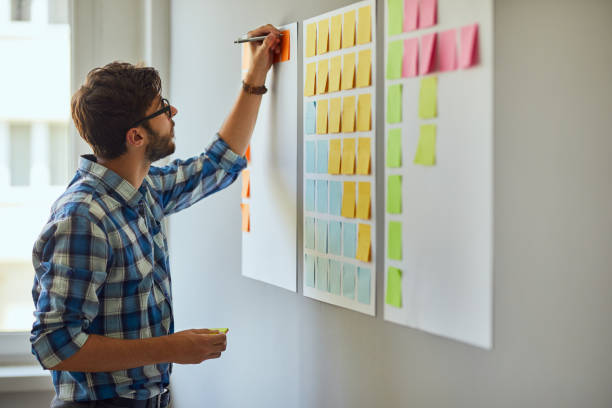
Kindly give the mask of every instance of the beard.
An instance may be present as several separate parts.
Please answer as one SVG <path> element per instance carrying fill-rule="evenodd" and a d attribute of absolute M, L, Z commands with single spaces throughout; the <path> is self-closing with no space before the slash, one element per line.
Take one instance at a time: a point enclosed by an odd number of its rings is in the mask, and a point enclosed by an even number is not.
<path fill-rule="evenodd" d="M 148 132 L 150 136 L 150 140 L 145 150 L 145 158 L 151 163 L 161 159 L 170 155 L 175 152 L 175 144 L 173 140 L 174 136 L 174 123 L 170 134 L 163 136 L 148 126 L 146 126 Z"/>

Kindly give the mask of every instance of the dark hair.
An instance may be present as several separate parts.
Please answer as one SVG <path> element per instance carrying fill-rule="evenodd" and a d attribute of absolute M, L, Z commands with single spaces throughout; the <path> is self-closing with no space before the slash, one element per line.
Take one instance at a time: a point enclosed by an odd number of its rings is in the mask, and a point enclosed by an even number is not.
<path fill-rule="evenodd" d="M 85 82 L 71 98 L 71 114 L 76 127 L 80 135 L 91 147 L 97 157 L 108 159 L 117 158 L 126 152 L 125 136 L 129 126 L 145 116 L 146 111 L 153 101 L 161 95 L 161 81 L 158 71 L 151 67 L 145 67 L 123 62 L 113 62 L 100 68 L 95 68 L 88 73 Z"/>

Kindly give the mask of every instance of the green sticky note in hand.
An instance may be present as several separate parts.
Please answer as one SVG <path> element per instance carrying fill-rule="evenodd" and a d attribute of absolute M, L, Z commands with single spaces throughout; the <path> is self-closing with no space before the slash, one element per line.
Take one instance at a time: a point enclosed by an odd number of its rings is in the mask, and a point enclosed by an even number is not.
<path fill-rule="evenodd" d="M 387 284 L 387 288 L 385 300 L 386 304 L 399 308 L 403 307 L 402 306 L 401 286 L 402 270 L 393 267 L 388 267 Z"/>
<path fill-rule="evenodd" d="M 429 119 L 437 117 L 437 77 L 433 76 L 421 79 L 421 86 L 419 96 L 419 117 L 422 119 Z"/>
<path fill-rule="evenodd" d="M 388 235 L 388 258 L 395 260 L 402 260 L 402 226 L 401 222 L 392 221 L 389 222 Z"/>
<path fill-rule="evenodd" d="M 429 166 L 435 165 L 436 159 L 435 153 L 436 139 L 436 125 L 432 124 L 420 126 L 420 135 L 419 142 L 413 163 Z"/>
<path fill-rule="evenodd" d="M 227 328 L 212 328 L 208 330 L 217 331 L 218 331 L 222 334 L 226 334 L 227 333 L 229 329 Z"/>

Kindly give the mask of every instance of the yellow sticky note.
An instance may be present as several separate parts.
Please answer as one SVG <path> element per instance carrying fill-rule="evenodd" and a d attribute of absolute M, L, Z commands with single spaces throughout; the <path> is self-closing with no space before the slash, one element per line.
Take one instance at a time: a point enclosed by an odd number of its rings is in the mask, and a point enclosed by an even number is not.
<path fill-rule="evenodd" d="M 331 25 L 330 42 L 329 47 L 330 51 L 335 51 L 340 49 L 341 43 L 342 21 L 342 15 L 336 15 L 331 18 Z"/>
<path fill-rule="evenodd" d="M 330 100 L 329 113 L 329 133 L 340 133 L 340 124 L 341 102 L 341 98 L 333 98 Z"/>
<path fill-rule="evenodd" d="M 370 174 L 371 152 L 371 143 L 370 138 L 366 137 L 362 137 L 358 139 L 357 167 L 356 173 L 364 175 Z"/>
<path fill-rule="evenodd" d="M 343 98 L 342 121 L 342 132 L 347 133 L 354 132 L 355 130 L 354 125 L 355 127 L 355 96 L 349 96 Z"/>
<path fill-rule="evenodd" d="M 437 76 L 430 76 L 422 79 L 421 82 L 421 86 L 419 94 L 419 117 L 422 119 L 429 119 L 437 117 Z"/>
<path fill-rule="evenodd" d="M 311 96 L 315 95 L 316 72 L 316 62 L 313 62 L 306 65 L 306 78 L 304 92 L 304 96 Z"/>
<path fill-rule="evenodd" d="M 319 100 L 317 104 L 317 134 L 327 134 L 328 116 L 328 100 Z"/>
<path fill-rule="evenodd" d="M 217 331 L 218 331 L 223 334 L 227 333 L 229 329 L 227 328 L 212 328 L 208 330 Z"/>
<path fill-rule="evenodd" d="M 358 99 L 357 120 L 357 131 L 371 131 L 371 94 L 360 94 Z"/>
<path fill-rule="evenodd" d="M 371 82 L 371 50 L 367 49 L 359 52 L 358 58 L 358 67 L 356 81 L 356 87 L 366 87 L 370 86 Z"/>
<path fill-rule="evenodd" d="M 316 38 L 317 34 L 316 23 L 312 23 L 307 26 L 307 36 L 306 53 L 306 57 L 312 57 L 316 55 Z"/>
<path fill-rule="evenodd" d="M 355 66 L 355 53 L 344 54 L 344 60 L 342 72 L 342 83 L 341 90 L 348 90 L 354 88 Z"/>
<path fill-rule="evenodd" d="M 355 139 L 344 139 L 343 144 L 342 157 L 341 174 L 354 174 L 355 154 Z"/>
<path fill-rule="evenodd" d="M 355 26 L 356 14 L 355 9 L 344 14 L 344 21 L 342 35 L 342 48 L 349 48 L 355 46 Z"/>
<path fill-rule="evenodd" d="M 318 61 L 318 65 L 317 80 L 316 82 L 317 94 L 323 94 L 327 92 L 328 73 L 329 67 L 329 61 L 326 59 Z"/>
<path fill-rule="evenodd" d="M 358 229 L 358 244 L 356 258 L 364 262 L 370 262 L 371 236 L 371 226 L 367 224 L 359 224 Z"/>
<path fill-rule="evenodd" d="M 427 166 L 432 166 L 436 164 L 436 125 L 434 124 L 420 125 L 420 135 L 417 149 L 414 160 L 414 164 L 419 164 Z"/>
<path fill-rule="evenodd" d="M 340 174 L 341 152 L 341 139 L 332 139 L 330 141 L 328 167 L 328 174 Z"/>
<path fill-rule="evenodd" d="M 371 9 L 370 5 L 359 9 L 357 31 L 357 44 L 360 45 L 369 43 L 371 40 Z"/>
<path fill-rule="evenodd" d="M 320 55 L 328 52 L 329 27 L 329 19 L 323 19 L 318 24 L 318 33 L 317 50 L 317 54 Z"/>
<path fill-rule="evenodd" d="M 358 182 L 358 191 L 357 210 L 356 214 L 357 218 L 366 220 L 370 219 L 371 187 L 371 182 Z"/>
<path fill-rule="evenodd" d="M 342 198 L 342 207 L 341 216 L 348 218 L 355 218 L 355 182 L 344 182 L 344 190 Z"/>
<path fill-rule="evenodd" d="M 340 90 L 341 71 L 342 65 L 342 58 L 339 54 L 338 56 L 331 58 L 331 65 L 329 75 L 329 79 L 328 92 L 336 92 Z"/>

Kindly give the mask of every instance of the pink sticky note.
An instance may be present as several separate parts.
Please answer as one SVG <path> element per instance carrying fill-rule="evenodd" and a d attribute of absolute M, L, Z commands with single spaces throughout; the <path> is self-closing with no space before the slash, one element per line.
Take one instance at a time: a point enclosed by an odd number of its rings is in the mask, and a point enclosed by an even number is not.
<path fill-rule="evenodd" d="M 475 65 L 477 62 L 477 54 L 478 32 L 478 24 L 473 24 L 461 28 L 461 52 L 459 64 L 461 69 L 465 69 Z"/>
<path fill-rule="evenodd" d="M 419 28 L 424 28 L 434 26 L 437 22 L 437 0 L 420 0 L 419 24 Z"/>
<path fill-rule="evenodd" d="M 413 38 L 404 40 L 404 53 L 402 77 L 414 77 L 418 75 L 418 38 Z"/>
<path fill-rule="evenodd" d="M 404 0 L 404 31 L 412 31 L 418 29 L 418 0 Z"/>
<path fill-rule="evenodd" d="M 419 74 L 422 75 L 427 74 L 433 72 L 435 66 L 434 59 L 436 43 L 436 33 L 430 33 L 432 34 L 423 35 L 421 38 L 421 44 L 420 67 Z"/>
<path fill-rule="evenodd" d="M 456 29 L 452 29 L 440 33 L 438 47 L 438 71 L 451 71 L 457 69 L 456 40 Z"/>

